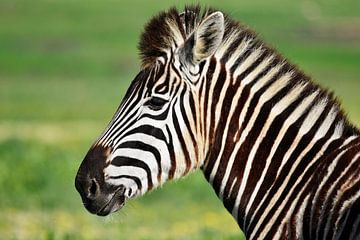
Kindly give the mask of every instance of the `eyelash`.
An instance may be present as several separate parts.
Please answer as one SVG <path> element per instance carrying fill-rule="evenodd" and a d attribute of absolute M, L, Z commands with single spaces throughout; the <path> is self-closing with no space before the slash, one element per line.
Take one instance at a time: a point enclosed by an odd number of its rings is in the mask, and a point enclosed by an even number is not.
<path fill-rule="evenodd" d="M 150 109 L 155 110 L 160 110 L 168 101 L 164 99 L 157 97 L 151 97 L 146 103 L 145 105 L 149 106 Z"/>

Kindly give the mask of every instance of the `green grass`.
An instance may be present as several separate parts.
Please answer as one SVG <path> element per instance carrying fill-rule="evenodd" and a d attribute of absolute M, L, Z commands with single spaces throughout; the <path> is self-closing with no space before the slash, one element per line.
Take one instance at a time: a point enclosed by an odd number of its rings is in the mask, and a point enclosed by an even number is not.
<path fill-rule="evenodd" d="M 0 212 L 0 239 L 212 239 L 241 239 L 241 233 L 230 215 L 225 210 L 200 172 L 192 174 L 184 180 L 167 184 L 162 188 L 129 203 L 123 211 L 106 218 L 95 217 L 86 212 L 74 187 L 74 177 L 81 161 L 92 142 L 107 124 L 118 105 L 129 83 L 138 71 L 139 65 L 136 46 L 144 24 L 152 15 L 172 5 L 183 6 L 184 2 L 166 1 L 100 1 L 68 0 L 60 1 L 40 0 L 36 1 L 14 0 L 1 0 L 0 5 Z M 272 1 L 218 1 L 212 0 L 199 3 L 221 8 L 237 19 L 256 29 L 260 36 L 312 76 L 319 83 L 335 92 L 353 123 L 358 126 L 360 122 L 360 78 L 360 28 L 360 1 L 348 0 L 345 5 L 339 1 Z"/>

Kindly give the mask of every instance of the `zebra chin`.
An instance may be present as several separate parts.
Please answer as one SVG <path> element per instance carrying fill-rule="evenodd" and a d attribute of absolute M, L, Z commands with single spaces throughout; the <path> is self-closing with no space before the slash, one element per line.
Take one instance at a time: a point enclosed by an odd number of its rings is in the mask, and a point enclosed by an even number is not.
<path fill-rule="evenodd" d="M 128 198 L 126 194 L 126 188 L 123 186 L 119 186 L 117 190 L 114 193 L 110 194 L 99 194 L 95 197 L 94 198 L 87 196 L 82 196 L 82 200 L 83 204 L 87 211 L 88 211 L 93 214 L 95 214 L 99 216 L 106 216 L 110 214 L 118 211 L 123 208 Z"/>
<path fill-rule="evenodd" d="M 88 209 L 86 209 L 90 212 L 99 216 L 106 216 L 112 213 L 119 211 L 125 204 L 126 198 L 125 193 L 125 189 L 122 185 L 110 198 L 111 199 L 106 202 L 101 205 L 96 205 L 98 206 L 97 209 L 92 208 L 91 211 Z"/>

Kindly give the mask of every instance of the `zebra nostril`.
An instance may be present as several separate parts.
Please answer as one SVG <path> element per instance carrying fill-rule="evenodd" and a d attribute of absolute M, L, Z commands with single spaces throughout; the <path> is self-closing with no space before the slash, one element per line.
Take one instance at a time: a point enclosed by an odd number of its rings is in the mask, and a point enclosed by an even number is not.
<path fill-rule="evenodd" d="M 91 183 L 89 189 L 89 196 L 92 197 L 96 196 L 97 190 L 98 188 L 97 183 L 94 178 L 93 180 L 92 178 Z"/>

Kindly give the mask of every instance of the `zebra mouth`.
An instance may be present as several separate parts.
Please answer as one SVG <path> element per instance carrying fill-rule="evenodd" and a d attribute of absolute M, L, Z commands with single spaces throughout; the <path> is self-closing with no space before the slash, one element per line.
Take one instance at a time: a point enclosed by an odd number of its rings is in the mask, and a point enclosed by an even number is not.
<path fill-rule="evenodd" d="M 97 212 L 96 211 L 96 215 L 101 216 L 106 216 L 119 210 L 125 205 L 125 202 L 126 198 L 124 192 L 125 194 L 125 189 L 124 187 L 120 187 L 113 195 L 111 199 Z"/>

